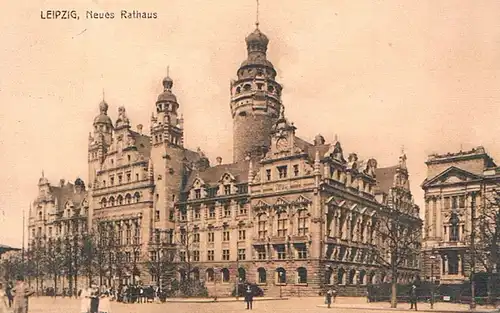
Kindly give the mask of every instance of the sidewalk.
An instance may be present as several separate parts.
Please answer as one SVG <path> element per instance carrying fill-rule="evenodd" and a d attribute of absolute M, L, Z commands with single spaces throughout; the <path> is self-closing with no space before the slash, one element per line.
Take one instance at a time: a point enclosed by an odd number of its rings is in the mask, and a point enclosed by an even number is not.
<path fill-rule="evenodd" d="M 462 312 L 488 313 L 495 312 L 499 312 L 498 309 L 477 306 L 475 310 L 470 310 L 469 305 L 464 304 L 448 303 L 444 302 L 435 303 L 433 309 L 430 308 L 430 304 L 426 303 L 418 303 L 418 311 L 409 310 L 410 305 L 407 303 L 398 303 L 397 308 L 391 308 L 390 303 L 384 302 L 376 302 L 374 303 L 351 303 L 353 304 L 345 303 L 332 303 L 331 308 L 339 308 L 355 310 L 374 310 L 398 312 L 398 311 L 411 312 L 432 312 L 436 313 L 441 312 L 445 313 Z M 317 307 L 327 308 L 326 303 L 321 305 L 317 305 Z"/>
<path fill-rule="evenodd" d="M 230 297 L 218 298 L 215 301 L 213 297 L 211 298 L 168 298 L 167 297 L 166 302 L 173 303 L 205 303 L 228 302 L 244 302 L 244 297 L 239 297 L 237 300 L 236 297 Z M 288 300 L 288 298 L 286 297 L 278 298 L 280 297 L 255 297 L 254 296 L 253 301 L 269 301 L 284 300 Z"/>

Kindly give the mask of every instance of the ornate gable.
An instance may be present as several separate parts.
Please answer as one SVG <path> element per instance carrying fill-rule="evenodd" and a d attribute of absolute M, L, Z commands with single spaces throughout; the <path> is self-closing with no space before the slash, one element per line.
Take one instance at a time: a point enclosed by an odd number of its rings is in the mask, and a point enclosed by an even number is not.
<path fill-rule="evenodd" d="M 276 202 L 275 207 L 285 207 L 289 205 L 289 202 L 283 198 L 279 197 L 281 198 L 278 198 Z"/>
<path fill-rule="evenodd" d="M 457 184 L 481 179 L 481 176 L 471 173 L 459 168 L 452 166 L 439 174 L 433 178 L 424 182 L 422 185 L 423 188 L 429 188 L 427 187 L 437 186 L 445 184 Z"/>
<path fill-rule="evenodd" d="M 302 195 L 301 195 L 294 201 L 293 202 L 294 204 L 305 205 L 312 203 L 312 201 L 306 197 L 305 197 Z"/>

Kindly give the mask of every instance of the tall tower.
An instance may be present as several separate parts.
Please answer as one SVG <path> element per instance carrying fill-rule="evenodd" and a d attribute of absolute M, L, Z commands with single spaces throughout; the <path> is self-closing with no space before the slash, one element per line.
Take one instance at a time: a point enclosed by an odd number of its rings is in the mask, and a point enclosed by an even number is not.
<path fill-rule="evenodd" d="M 231 82 L 231 110 L 233 121 L 233 161 L 237 162 L 243 160 L 249 156 L 253 158 L 260 158 L 266 153 L 270 145 L 270 132 L 278 117 L 282 105 L 281 100 L 282 87 L 275 79 L 277 74 L 272 63 L 266 59 L 267 46 L 269 42 L 268 38 L 259 30 L 257 21 L 255 30 L 246 37 L 246 42 L 248 55 L 246 60 L 241 65 L 237 72 L 237 80 Z"/>
<path fill-rule="evenodd" d="M 164 92 L 160 93 L 155 104 L 155 111 L 152 115 L 151 120 L 151 139 L 150 170 L 155 187 L 153 204 L 156 218 L 153 228 L 159 230 L 168 231 L 174 228 L 171 219 L 173 215 L 174 204 L 178 199 L 182 182 L 182 177 L 184 168 L 183 127 L 183 118 L 178 116 L 178 110 L 180 106 L 175 95 L 172 93 L 173 81 L 168 74 L 162 81 Z"/>
<path fill-rule="evenodd" d="M 103 161 L 104 161 L 107 152 L 112 142 L 113 124 L 110 118 L 107 114 L 108 109 L 108 105 L 103 98 L 99 106 L 100 114 L 95 117 L 93 125 L 93 135 L 89 134 L 88 158 L 89 174 L 89 184 L 93 185 L 96 175 L 96 171 L 100 169 Z"/>

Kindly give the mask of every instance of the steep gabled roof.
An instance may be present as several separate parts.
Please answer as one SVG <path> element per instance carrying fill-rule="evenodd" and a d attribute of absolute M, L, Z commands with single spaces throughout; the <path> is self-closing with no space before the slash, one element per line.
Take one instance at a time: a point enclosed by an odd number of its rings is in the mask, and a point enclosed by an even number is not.
<path fill-rule="evenodd" d="M 209 187 L 217 186 L 221 177 L 226 173 L 233 175 L 237 183 L 247 182 L 248 180 L 249 161 L 241 161 L 241 162 L 226 164 L 217 165 L 206 169 L 202 171 L 197 170 L 193 170 L 189 175 L 185 189 L 185 191 L 189 190 L 197 177 L 200 177 Z"/>
<path fill-rule="evenodd" d="M 394 183 L 394 178 L 397 172 L 398 168 L 397 164 L 396 166 L 387 167 L 383 168 L 378 168 L 375 170 L 377 185 L 377 192 L 382 193 L 388 193 Z"/>

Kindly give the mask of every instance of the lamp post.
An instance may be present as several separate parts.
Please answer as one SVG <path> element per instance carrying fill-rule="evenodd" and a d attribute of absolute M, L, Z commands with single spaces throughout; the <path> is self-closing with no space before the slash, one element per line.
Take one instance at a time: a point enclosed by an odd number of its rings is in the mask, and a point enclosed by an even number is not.
<path fill-rule="evenodd" d="M 433 309 L 434 303 L 434 289 L 435 285 L 434 278 L 434 262 L 436 258 L 436 256 L 432 255 L 429 257 L 431 261 L 431 282 L 431 295 L 430 304 L 430 308 Z"/>
<path fill-rule="evenodd" d="M 217 275 L 217 269 L 218 268 L 214 267 L 214 301 L 217 301 L 217 291 L 216 287 Z"/>

